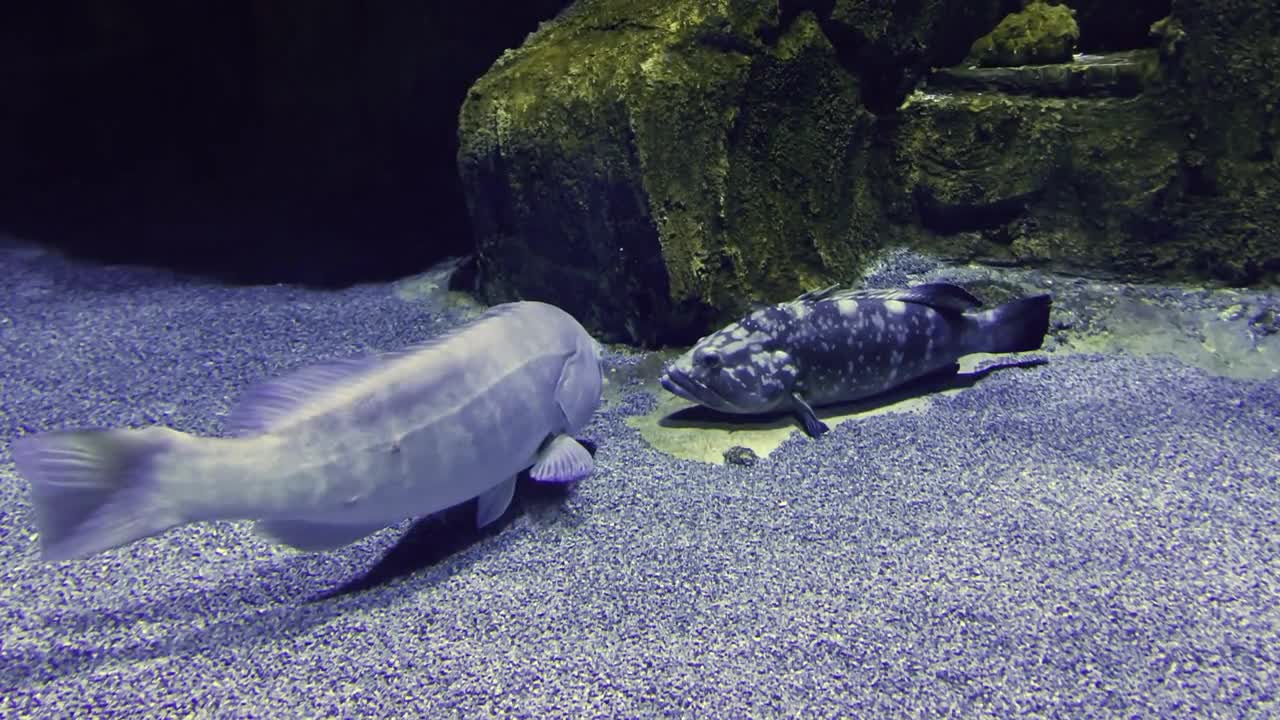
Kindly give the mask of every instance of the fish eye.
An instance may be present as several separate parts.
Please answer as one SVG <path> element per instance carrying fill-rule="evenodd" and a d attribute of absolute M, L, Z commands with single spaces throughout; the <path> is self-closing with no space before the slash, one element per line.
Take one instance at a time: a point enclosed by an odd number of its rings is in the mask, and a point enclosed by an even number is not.
<path fill-rule="evenodd" d="M 722 363 L 720 355 L 714 352 L 710 352 L 703 355 L 700 360 L 703 366 L 709 369 L 716 369 L 720 367 Z"/>

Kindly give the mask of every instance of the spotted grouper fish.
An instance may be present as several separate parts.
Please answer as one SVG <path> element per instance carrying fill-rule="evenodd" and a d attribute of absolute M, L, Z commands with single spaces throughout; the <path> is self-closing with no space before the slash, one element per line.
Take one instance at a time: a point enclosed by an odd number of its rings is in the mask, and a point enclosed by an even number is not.
<path fill-rule="evenodd" d="M 951 284 L 937 283 L 892 290 L 855 290 L 831 288 L 806 293 L 795 300 L 759 310 L 703 339 L 668 367 L 660 381 L 667 390 L 684 399 L 727 413 L 748 414 L 789 411 L 797 416 L 810 436 L 817 437 L 828 429 L 811 408 L 868 398 L 927 375 L 957 372 L 959 358 L 970 353 L 1007 353 L 1040 349 L 1047 331 L 1051 297 L 1043 294 L 1015 300 L 986 311 L 976 311 L 982 303 L 964 289 Z"/>
<path fill-rule="evenodd" d="M 81 558 L 189 523 L 218 520 L 256 520 L 259 531 L 278 542 L 307 551 L 337 548 L 406 518 L 424 516 L 477 497 L 476 521 L 481 527 L 497 519 L 511 502 L 517 474 L 528 468 L 534 480 L 560 483 L 582 479 L 593 471 L 593 456 L 571 436 L 586 425 L 601 402 L 600 347 L 574 318 L 554 306 L 536 302 L 518 302 L 496 306 L 467 325 L 405 350 L 316 364 L 250 388 L 228 417 L 230 437 L 200 437 L 165 428 L 54 431 L 17 438 L 12 449 L 20 473 L 30 482 L 42 557 L 53 560 Z"/>

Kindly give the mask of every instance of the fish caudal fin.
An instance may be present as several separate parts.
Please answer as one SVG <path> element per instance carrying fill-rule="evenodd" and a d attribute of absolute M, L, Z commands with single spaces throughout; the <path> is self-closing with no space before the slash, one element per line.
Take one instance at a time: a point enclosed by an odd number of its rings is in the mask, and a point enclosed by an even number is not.
<path fill-rule="evenodd" d="M 1052 299 L 1047 293 L 1011 301 L 987 311 L 971 315 L 974 325 L 972 331 L 971 352 L 1002 353 L 1033 351 L 1041 348 L 1049 326 L 1049 318 Z"/>
<path fill-rule="evenodd" d="M 19 473 L 29 482 L 43 560 L 62 560 L 82 558 L 160 533 L 182 522 L 167 502 L 152 472 L 155 458 L 172 449 L 181 433 L 164 428 L 59 431 L 19 437 L 11 447 Z"/>

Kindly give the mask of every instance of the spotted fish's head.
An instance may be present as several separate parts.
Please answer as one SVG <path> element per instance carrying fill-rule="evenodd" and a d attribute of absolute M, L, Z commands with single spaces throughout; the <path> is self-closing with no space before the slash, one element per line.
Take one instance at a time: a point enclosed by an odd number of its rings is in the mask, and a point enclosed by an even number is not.
<path fill-rule="evenodd" d="M 703 339 L 667 367 L 661 379 L 663 387 L 679 397 L 725 413 L 746 414 L 766 412 L 776 409 L 788 401 L 797 378 L 797 369 L 790 355 L 782 349 L 778 337 L 779 326 L 767 314 L 758 312 Z"/>

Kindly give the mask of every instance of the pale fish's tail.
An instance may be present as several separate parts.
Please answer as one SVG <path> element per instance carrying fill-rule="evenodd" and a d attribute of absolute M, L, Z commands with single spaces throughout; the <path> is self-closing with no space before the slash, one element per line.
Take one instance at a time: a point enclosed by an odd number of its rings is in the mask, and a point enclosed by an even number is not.
<path fill-rule="evenodd" d="M 183 521 L 154 471 L 157 459 L 174 449 L 185 435 L 169 428 L 152 427 L 143 429 L 85 430 L 57 431 L 19 437 L 11 448 L 20 474 L 29 481 L 43 560 L 65 560 L 82 558 L 163 532 Z"/>
<path fill-rule="evenodd" d="M 1049 321 L 1052 298 L 1047 293 L 1010 301 L 986 311 L 970 315 L 972 324 L 970 332 L 970 352 L 993 353 L 1004 353 L 1034 351 L 1041 348 L 1049 327 Z"/>

